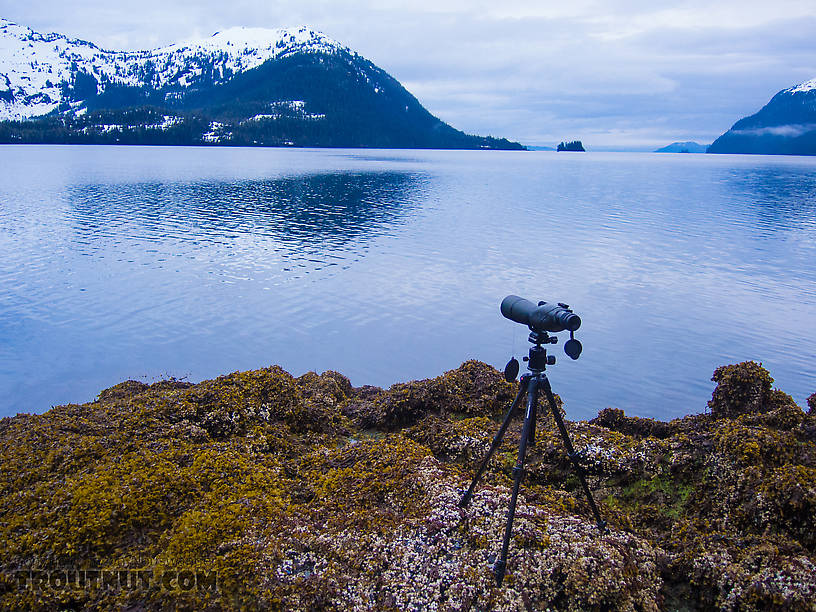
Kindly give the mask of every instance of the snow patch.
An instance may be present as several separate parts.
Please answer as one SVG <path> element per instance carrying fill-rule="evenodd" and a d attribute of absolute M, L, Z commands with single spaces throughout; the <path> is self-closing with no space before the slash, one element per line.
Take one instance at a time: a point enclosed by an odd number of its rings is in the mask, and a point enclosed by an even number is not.
<path fill-rule="evenodd" d="M 326 118 L 325 114 L 321 113 L 307 113 L 305 107 L 305 101 L 299 100 L 294 100 L 290 101 L 279 101 L 273 102 L 269 105 L 273 112 L 271 113 L 257 114 L 241 122 L 241 124 L 265 120 L 276 120 L 282 118 L 308 120 L 321 120 Z"/>
<path fill-rule="evenodd" d="M 816 89 L 816 78 L 814 78 L 786 90 L 789 93 L 801 93 L 811 91 Z"/>
<path fill-rule="evenodd" d="M 202 141 L 216 144 L 227 139 L 233 134 L 225 129 L 227 126 L 221 122 L 211 121 L 209 131 L 202 135 Z"/>
<path fill-rule="evenodd" d="M 177 124 L 183 122 L 183 118 L 178 116 L 164 115 L 161 123 L 150 124 L 143 126 L 147 129 L 158 129 L 164 131 Z"/>

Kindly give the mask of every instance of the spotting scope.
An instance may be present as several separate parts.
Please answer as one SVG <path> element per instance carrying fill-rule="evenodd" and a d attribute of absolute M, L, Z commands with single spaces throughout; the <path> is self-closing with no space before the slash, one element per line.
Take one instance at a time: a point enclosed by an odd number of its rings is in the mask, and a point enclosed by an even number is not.
<path fill-rule="evenodd" d="M 508 295 L 502 302 L 500 307 L 502 315 L 511 320 L 528 326 L 532 331 L 541 332 L 558 332 L 567 330 L 573 332 L 581 326 L 581 320 L 579 316 L 570 311 L 568 305 L 560 303 L 556 304 L 542 301 L 537 304 L 515 295 Z"/>

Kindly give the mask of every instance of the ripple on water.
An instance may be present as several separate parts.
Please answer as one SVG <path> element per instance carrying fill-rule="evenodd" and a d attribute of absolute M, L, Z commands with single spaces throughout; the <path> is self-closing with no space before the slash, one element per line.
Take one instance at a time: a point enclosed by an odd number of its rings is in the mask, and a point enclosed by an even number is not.
<path fill-rule="evenodd" d="M 526 352 L 526 330 L 500 317 L 497 305 L 507 293 L 572 302 L 583 318 L 581 360 L 571 363 L 556 346 L 559 362 L 550 375 L 573 416 L 590 416 L 609 404 L 637 414 L 667 418 L 702 410 L 711 392 L 710 373 L 718 364 L 761 358 L 781 387 L 801 402 L 814 390 L 816 316 L 816 162 L 800 158 L 593 154 L 569 157 L 547 153 L 351 151 L 64 147 L 0 148 L 0 164 L 8 170 L 0 191 L 0 392 L 7 399 L 1 414 L 43 410 L 53 403 L 89 400 L 98 390 L 124 379 L 177 375 L 197 379 L 278 362 L 293 373 L 331 368 L 345 372 L 355 384 L 381 384 L 437 374 L 471 357 L 502 366 L 510 354 Z"/>

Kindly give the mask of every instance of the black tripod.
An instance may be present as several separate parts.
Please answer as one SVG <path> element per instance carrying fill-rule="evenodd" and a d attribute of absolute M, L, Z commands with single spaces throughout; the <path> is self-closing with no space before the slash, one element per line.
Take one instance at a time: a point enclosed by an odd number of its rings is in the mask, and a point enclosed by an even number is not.
<path fill-rule="evenodd" d="M 459 507 L 466 508 L 470 502 L 475 488 L 489 461 L 497 449 L 525 393 L 527 394 L 527 406 L 516 465 L 513 469 L 514 481 L 500 557 L 494 562 L 493 571 L 498 585 L 501 586 L 505 573 L 509 546 L 518 493 L 524 474 L 524 466 L 527 447 L 535 445 L 535 425 L 537 413 L 539 391 L 543 390 L 573 466 L 590 505 L 599 529 L 602 533 L 606 532 L 606 523 L 602 518 L 586 482 L 584 470 L 580 462 L 581 455 L 575 452 L 563 420 L 557 407 L 549 381 L 545 373 L 546 366 L 555 364 L 555 356 L 547 356 L 547 351 L 541 344 L 557 343 L 557 337 L 550 337 L 546 332 L 532 331 L 528 339 L 534 345 L 529 349 L 528 364 L 529 374 L 524 374 L 519 381 L 519 390 L 469 488 L 459 503 Z M 514 372 L 511 379 L 516 377 Z"/>

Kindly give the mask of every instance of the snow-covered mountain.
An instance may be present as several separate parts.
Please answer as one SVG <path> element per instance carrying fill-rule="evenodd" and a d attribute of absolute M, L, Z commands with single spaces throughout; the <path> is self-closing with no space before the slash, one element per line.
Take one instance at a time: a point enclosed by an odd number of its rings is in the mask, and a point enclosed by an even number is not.
<path fill-rule="evenodd" d="M 193 39 L 149 51 L 129 52 L 104 50 L 90 42 L 68 38 L 60 34 L 43 34 L 0 18 L 0 142 L 106 142 L 160 144 L 206 144 L 461 148 L 522 148 L 516 142 L 466 135 L 434 117 L 390 75 L 353 51 L 325 35 L 305 27 L 286 29 L 232 28 L 203 39 Z"/>
<path fill-rule="evenodd" d="M 333 53 L 350 50 L 327 36 L 304 27 L 294 29 L 234 28 L 213 34 L 210 38 L 189 40 L 150 51 L 131 52 L 107 51 L 87 41 L 68 38 L 60 34 L 43 34 L 0 18 L 0 110 L 0 119 L 26 119 L 56 110 L 64 99 L 61 85 L 73 83 L 78 72 L 90 75 L 97 79 L 97 93 L 102 93 L 108 84 L 126 85 L 159 89 L 168 87 L 189 88 L 201 83 L 216 84 L 226 82 L 235 74 L 256 68 L 268 60 L 298 53 Z"/>
<path fill-rule="evenodd" d="M 708 153 L 738 153 L 816 155 L 816 77 L 779 92 L 758 112 L 737 122 L 708 148 Z"/>
<path fill-rule="evenodd" d="M 97 93 L 101 94 L 109 84 L 155 88 L 189 88 L 205 82 L 209 85 L 226 82 L 234 75 L 257 67 L 268 60 L 298 53 L 324 53 L 351 52 L 347 48 L 323 34 L 304 27 L 291 29 L 234 28 L 219 32 L 207 39 L 192 39 L 165 47 L 143 52 L 120 52 L 104 50 L 89 42 L 70 38 L 59 34 L 41 34 L 0 17 L 0 120 L 23 119 L 46 114 L 57 109 L 64 100 L 64 85 L 75 83 L 77 73 L 93 76 L 97 82 Z M 72 106 L 81 106 L 81 101 Z"/>

